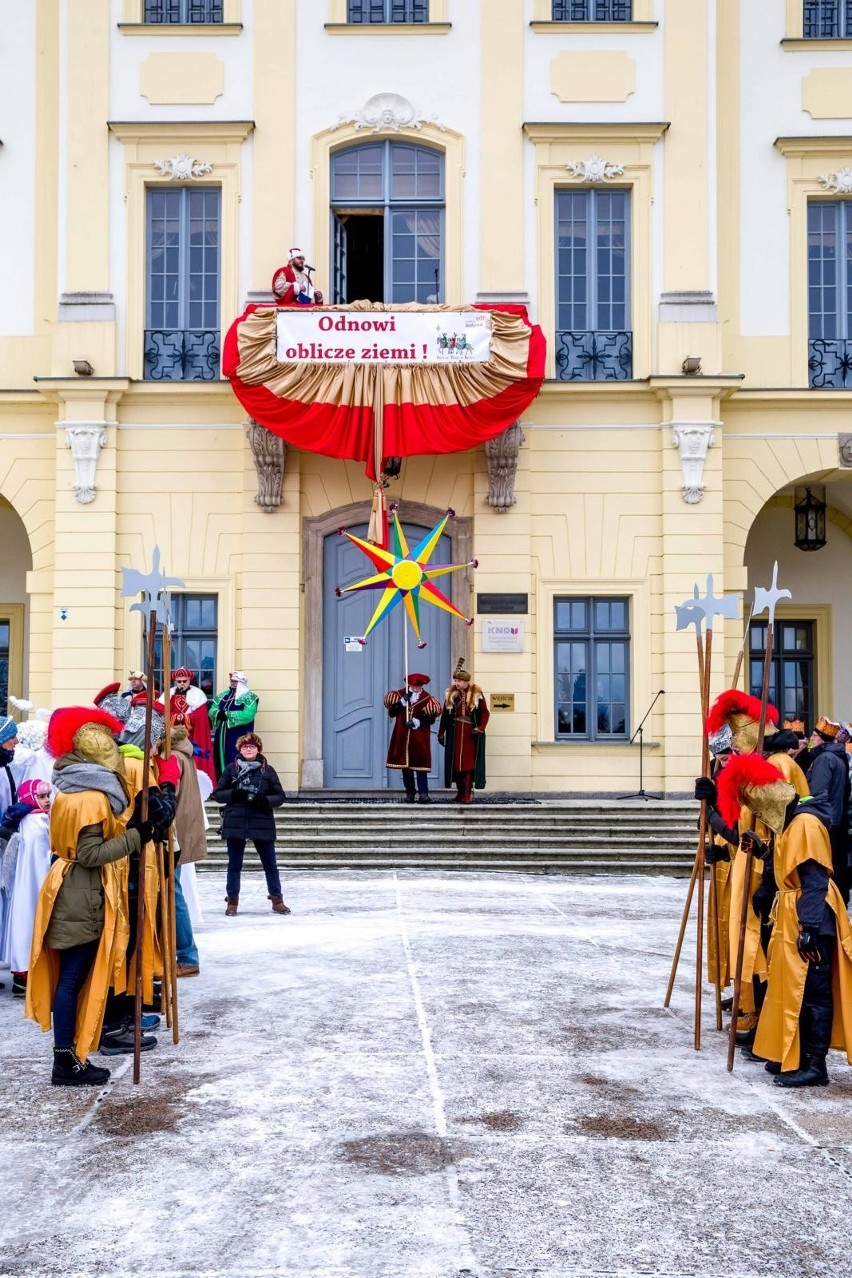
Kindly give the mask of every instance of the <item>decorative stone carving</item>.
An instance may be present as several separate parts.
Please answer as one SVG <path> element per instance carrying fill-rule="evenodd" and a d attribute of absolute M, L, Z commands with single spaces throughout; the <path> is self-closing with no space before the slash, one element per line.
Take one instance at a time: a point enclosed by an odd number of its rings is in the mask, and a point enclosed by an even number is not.
<path fill-rule="evenodd" d="M 852 468 L 852 434 L 842 433 L 838 435 L 839 465 L 842 468 Z"/>
<path fill-rule="evenodd" d="M 698 504 L 703 498 L 704 493 L 703 472 L 708 450 L 715 442 L 714 427 L 710 424 L 690 423 L 673 425 L 672 442 L 673 446 L 679 449 L 683 476 L 683 500 L 689 504 Z"/>
<path fill-rule="evenodd" d="M 602 183 L 624 175 L 624 168 L 622 164 L 608 162 L 594 153 L 585 160 L 567 163 L 566 168 L 570 176 L 576 179 L 592 183 Z"/>
<path fill-rule="evenodd" d="M 819 176 L 819 181 L 826 191 L 844 194 L 852 193 L 852 167 L 847 166 L 833 173 L 824 174 Z"/>
<path fill-rule="evenodd" d="M 197 179 L 211 173 L 213 169 L 212 163 L 204 162 L 194 159 L 187 154 L 180 154 L 169 159 L 155 161 L 154 166 L 161 176 L 171 181 Z"/>
<path fill-rule="evenodd" d="M 433 124 L 441 131 L 445 131 L 445 126 L 438 121 L 437 114 L 427 118 L 406 98 L 396 93 L 384 92 L 371 96 L 360 109 L 349 115 L 340 115 L 337 123 L 331 129 L 336 129 L 346 124 L 352 124 L 358 130 L 365 129 L 374 133 L 383 132 L 400 132 L 407 129 L 420 130 L 425 122 Z"/>
<path fill-rule="evenodd" d="M 95 484 L 97 464 L 99 453 L 106 443 L 107 432 L 105 424 L 74 424 L 65 427 L 67 445 L 71 450 L 75 468 L 75 479 L 74 488 L 76 500 L 82 504 L 88 504 L 94 501 L 96 490 Z"/>
<path fill-rule="evenodd" d="M 254 499 L 264 512 L 271 513 L 282 504 L 282 491 L 287 449 L 287 445 L 284 440 L 257 422 L 250 419 L 247 431 L 247 435 L 258 477 L 258 492 Z"/>
<path fill-rule="evenodd" d="M 514 489 L 520 448 L 525 439 L 519 422 L 515 422 L 504 430 L 494 438 L 485 442 L 489 481 L 489 490 L 486 501 L 499 513 L 505 513 L 516 501 Z"/>

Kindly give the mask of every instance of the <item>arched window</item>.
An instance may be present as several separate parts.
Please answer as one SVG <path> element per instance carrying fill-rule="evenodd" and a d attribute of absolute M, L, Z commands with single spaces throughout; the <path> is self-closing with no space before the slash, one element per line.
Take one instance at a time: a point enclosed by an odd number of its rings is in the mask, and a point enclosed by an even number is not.
<path fill-rule="evenodd" d="M 442 152 L 426 147 L 387 141 L 353 146 L 334 153 L 331 163 L 331 209 L 332 245 L 331 300 L 338 304 L 362 299 L 388 303 L 437 302 L 443 299 L 444 207 L 444 168 Z"/>

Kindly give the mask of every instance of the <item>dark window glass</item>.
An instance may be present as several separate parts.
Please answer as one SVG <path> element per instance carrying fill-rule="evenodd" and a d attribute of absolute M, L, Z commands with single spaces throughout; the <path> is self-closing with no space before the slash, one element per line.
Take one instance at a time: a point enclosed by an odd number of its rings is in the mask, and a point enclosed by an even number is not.
<path fill-rule="evenodd" d="M 171 670 L 184 666 L 193 673 L 193 682 L 210 698 L 217 692 L 216 658 L 218 635 L 217 623 L 218 597 L 214 595 L 171 594 L 172 633 Z M 162 663 L 162 638 L 157 634 L 155 664 L 157 688 L 162 690 L 171 686 L 170 671 L 164 674 Z M 145 650 L 143 644 L 143 664 L 145 659 Z"/>
<path fill-rule="evenodd" d="M 803 0 L 803 36 L 808 39 L 847 38 L 852 35 L 852 0 Z"/>
<path fill-rule="evenodd" d="M 220 192 L 219 188 L 189 187 L 155 188 L 148 190 L 147 227 L 147 292 L 144 375 L 147 380 L 211 380 L 219 377 L 220 338 L 219 323 L 220 263 Z"/>
<path fill-rule="evenodd" d="M 11 636 L 11 626 L 9 621 L 0 618 L 0 706 L 5 711 L 9 694 L 9 676 Z"/>
<path fill-rule="evenodd" d="M 629 190 L 559 189 L 555 201 L 556 243 L 556 351 L 557 377 L 562 380 L 622 380 L 632 376 L 632 339 L 630 308 Z"/>
<path fill-rule="evenodd" d="M 555 634 L 555 713 L 557 738 L 590 739 L 627 738 L 629 711 L 629 615 L 627 599 L 615 598 L 591 598 L 587 599 L 556 599 L 554 606 Z"/>
<path fill-rule="evenodd" d="M 428 22 L 428 0 L 348 0 L 347 22 L 355 24 L 372 23 L 395 23 L 404 24 Z"/>
<path fill-rule="evenodd" d="M 631 0 L 553 0 L 552 9 L 552 21 L 574 22 L 595 21 L 603 22 L 630 21 L 632 14 Z"/>
<path fill-rule="evenodd" d="M 776 625 L 770 671 L 769 702 L 778 708 L 780 719 L 802 719 L 809 731 L 815 723 L 814 706 L 815 666 L 813 622 L 785 621 Z M 767 627 L 765 623 L 752 623 L 750 634 L 750 690 L 754 696 L 761 696 Z"/>
<path fill-rule="evenodd" d="M 224 22 L 223 0 L 145 0 L 143 19 L 144 23 L 159 24 L 179 23 L 186 24 L 219 23 Z"/>

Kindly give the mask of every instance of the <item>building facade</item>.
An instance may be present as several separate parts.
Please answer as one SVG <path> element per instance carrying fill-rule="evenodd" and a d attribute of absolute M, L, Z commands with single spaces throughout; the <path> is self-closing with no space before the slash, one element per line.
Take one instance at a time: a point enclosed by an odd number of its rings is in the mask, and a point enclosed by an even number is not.
<path fill-rule="evenodd" d="M 390 490 L 409 528 L 428 528 L 451 506 L 445 553 L 480 565 L 455 583 L 455 602 L 477 616 L 469 632 L 433 616 L 418 660 L 440 690 L 461 654 L 496 704 L 489 731 L 489 785 L 501 790 L 619 792 L 636 788 L 637 752 L 628 742 L 657 691 L 665 689 L 645 727 L 645 785 L 674 794 L 691 788 L 698 752 L 696 651 L 692 632 L 674 632 L 674 610 L 710 572 L 719 593 L 768 583 L 774 559 L 794 598 L 782 610 L 773 692 L 787 715 L 852 717 L 852 655 L 846 641 L 852 567 L 852 426 L 852 10 L 841 0 L 341 0 L 34 0 L 4 13 L 0 227 L 0 663 L 9 691 L 49 707 L 85 698 L 141 661 L 142 618 L 117 598 L 121 567 L 149 565 L 154 546 L 185 587 L 175 593 L 176 651 L 207 689 L 220 690 L 233 666 L 246 671 L 261 700 L 258 728 L 289 789 L 385 786 L 383 691 L 401 682 L 401 634 L 388 623 L 366 649 L 353 642 L 365 618 L 340 606 L 333 588 L 364 573 L 336 532 L 365 526 L 372 492 L 360 466 L 284 447 L 244 415 L 220 371 L 221 337 L 248 301 L 269 301 L 272 272 L 300 244 L 328 301 L 523 302 L 548 336 L 548 380 L 523 420 L 487 447 L 459 455 L 407 458 Z M 815 552 L 796 548 L 794 506 L 810 493 L 827 543 Z M 744 626 L 717 627 L 714 688 L 732 675 Z M 763 630 L 753 628 L 749 666 L 757 677 Z"/>

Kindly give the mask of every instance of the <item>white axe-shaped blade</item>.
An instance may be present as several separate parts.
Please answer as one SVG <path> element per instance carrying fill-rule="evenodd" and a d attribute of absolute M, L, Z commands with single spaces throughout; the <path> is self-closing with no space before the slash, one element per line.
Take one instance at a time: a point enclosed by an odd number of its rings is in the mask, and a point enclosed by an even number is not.
<path fill-rule="evenodd" d="M 697 611 L 703 619 L 708 630 L 713 630 L 713 616 L 719 616 L 731 620 L 737 620 L 739 616 L 739 597 L 735 595 L 715 596 L 713 574 L 708 574 L 706 580 L 706 595 L 701 599 L 698 586 L 695 586 L 693 599 L 687 601 L 676 610 L 678 621 L 677 629 L 681 629 L 695 620 L 692 615 L 686 617 L 687 610 L 691 614 Z M 700 623 L 696 622 L 697 631 Z"/>
<path fill-rule="evenodd" d="M 774 626 L 776 605 L 782 599 L 792 599 L 791 591 L 779 588 L 777 583 L 778 569 L 778 561 L 774 562 L 772 581 L 769 590 L 759 587 L 755 587 L 754 615 L 759 616 L 766 608 L 768 615 L 768 625 Z"/>
<path fill-rule="evenodd" d="M 168 602 L 165 606 L 165 613 L 161 606 L 160 597 L 162 592 L 172 586 L 183 587 L 186 583 L 175 577 L 167 577 L 160 571 L 160 546 L 155 546 L 152 559 L 152 570 L 147 575 L 133 568 L 122 568 L 122 588 L 119 597 L 130 598 L 143 594 L 143 601 L 132 604 L 129 611 L 137 610 L 146 614 L 155 609 L 159 620 L 165 623 L 167 616 Z"/>
<path fill-rule="evenodd" d="M 699 589 L 696 583 L 693 592 L 693 596 L 680 605 L 675 605 L 676 623 L 676 632 L 686 629 L 693 624 L 696 629 L 696 635 L 700 636 L 702 624 L 704 620 L 704 611 L 698 603 Z"/>

